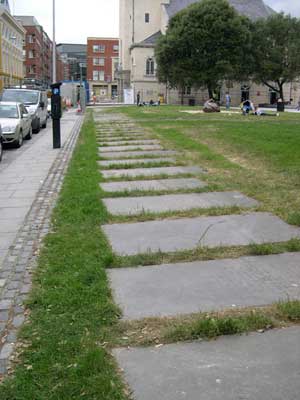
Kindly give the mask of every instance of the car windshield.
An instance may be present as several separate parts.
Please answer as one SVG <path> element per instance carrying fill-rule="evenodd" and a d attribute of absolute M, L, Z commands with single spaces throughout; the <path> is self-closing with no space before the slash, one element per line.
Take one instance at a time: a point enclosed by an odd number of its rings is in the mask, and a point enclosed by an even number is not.
<path fill-rule="evenodd" d="M 3 94 L 2 95 L 2 101 L 11 101 L 23 103 L 27 105 L 33 105 L 38 103 L 39 97 L 39 93 L 38 91 L 18 90 L 4 90 Z"/>
<path fill-rule="evenodd" d="M 0 105 L 0 118 L 10 118 L 15 119 L 19 118 L 18 114 L 18 110 L 16 105 Z"/>

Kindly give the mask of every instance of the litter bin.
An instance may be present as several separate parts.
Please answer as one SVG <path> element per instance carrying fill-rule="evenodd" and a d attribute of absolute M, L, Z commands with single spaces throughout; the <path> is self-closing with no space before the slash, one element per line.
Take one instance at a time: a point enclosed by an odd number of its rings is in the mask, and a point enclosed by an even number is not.
<path fill-rule="evenodd" d="M 285 107 L 284 102 L 277 102 L 277 112 L 283 112 L 285 111 Z"/>
<path fill-rule="evenodd" d="M 190 100 L 189 98 L 189 106 L 195 106 L 195 99 L 191 98 Z"/>

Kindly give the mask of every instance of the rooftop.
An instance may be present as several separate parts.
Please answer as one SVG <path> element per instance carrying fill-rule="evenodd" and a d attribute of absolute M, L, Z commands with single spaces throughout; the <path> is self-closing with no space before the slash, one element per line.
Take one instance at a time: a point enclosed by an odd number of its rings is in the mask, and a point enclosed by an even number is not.
<path fill-rule="evenodd" d="M 228 0 L 229 3 L 236 9 L 239 14 L 244 15 L 248 17 L 253 20 L 261 18 L 266 18 L 276 12 L 266 5 L 263 0 Z M 173 16 L 180 11 L 190 5 L 201 0 L 170 0 L 170 4 L 165 6 L 169 17 Z"/>

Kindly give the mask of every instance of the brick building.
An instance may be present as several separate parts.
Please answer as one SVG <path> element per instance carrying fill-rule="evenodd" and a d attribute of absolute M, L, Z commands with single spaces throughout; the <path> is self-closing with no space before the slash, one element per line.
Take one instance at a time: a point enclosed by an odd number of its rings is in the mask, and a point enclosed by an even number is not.
<path fill-rule="evenodd" d="M 109 101 L 117 97 L 118 93 L 118 83 L 116 79 L 115 73 L 118 67 L 119 61 L 119 39 L 115 38 L 99 38 L 91 37 L 87 39 L 87 78 L 89 83 L 91 95 L 95 95 L 98 102 L 105 101 Z"/>
<path fill-rule="evenodd" d="M 43 87 L 49 87 L 50 83 L 52 83 L 52 42 L 43 28 L 33 16 L 16 16 L 15 18 L 21 23 L 26 32 L 24 47 L 25 58 L 24 62 L 25 70 L 25 82 L 31 82 Z M 59 54 L 57 52 L 57 81 L 63 80 L 64 62 L 60 58 Z"/>
<path fill-rule="evenodd" d="M 22 24 L 26 32 L 24 46 L 25 62 L 24 60 L 25 70 L 25 80 L 29 80 L 33 81 L 37 84 L 47 86 L 51 80 L 51 51 L 52 43 L 47 34 L 43 29 L 43 28 L 33 16 L 16 16 L 15 18 Z"/>

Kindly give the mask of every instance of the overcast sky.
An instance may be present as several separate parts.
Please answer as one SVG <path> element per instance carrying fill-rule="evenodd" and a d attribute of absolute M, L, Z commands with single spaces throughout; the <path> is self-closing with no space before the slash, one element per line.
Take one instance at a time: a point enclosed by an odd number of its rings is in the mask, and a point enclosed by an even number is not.
<path fill-rule="evenodd" d="M 57 42 L 85 43 L 88 36 L 118 37 L 118 6 L 119 0 L 56 0 L 57 16 Z M 52 38 L 52 0 L 10 0 L 10 4 L 12 9 L 16 15 L 34 15 L 50 36 Z M 287 13 L 300 17 L 300 0 L 265 0 L 265 3 L 269 5 L 278 11 L 283 10 Z"/>

